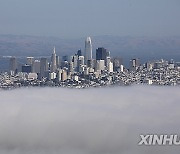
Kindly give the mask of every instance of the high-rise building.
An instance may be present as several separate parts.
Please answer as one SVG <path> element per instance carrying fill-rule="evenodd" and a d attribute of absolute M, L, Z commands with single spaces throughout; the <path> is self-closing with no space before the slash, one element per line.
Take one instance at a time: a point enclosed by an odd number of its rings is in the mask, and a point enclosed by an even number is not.
<path fill-rule="evenodd" d="M 78 57 L 79 56 L 82 56 L 82 53 L 80 48 L 77 52 Z"/>
<path fill-rule="evenodd" d="M 74 55 L 73 57 L 72 55 L 73 68 L 74 66 L 75 71 L 77 71 L 78 63 L 78 55 Z"/>
<path fill-rule="evenodd" d="M 55 72 L 57 69 L 56 59 L 56 55 L 55 46 L 51 57 L 51 72 Z"/>
<path fill-rule="evenodd" d="M 40 73 L 40 61 L 39 60 L 35 60 L 33 64 L 33 68 L 32 72 L 36 73 Z"/>
<path fill-rule="evenodd" d="M 33 72 L 32 71 L 32 66 L 30 65 L 26 65 L 28 64 L 22 66 L 22 72 L 29 73 Z"/>
<path fill-rule="evenodd" d="M 77 68 L 77 72 L 80 72 L 80 68 L 84 65 L 84 56 L 79 56 L 78 59 Z"/>
<path fill-rule="evenodd" d="M 74 67 L 74 63 L 72 62 L 70 62 L 69 65 L 68 69 L 69 71 L 68 72 L 69 74 L 74 73 L 74 69 L 75 71 Z"/>
<path fill-rule="evenodd" d="M 111 62 L 109 62 L 107 68 L 108 72 L 113 72 L 113 63 Z"/>
<path fill-rule="evenodd" d="M 124 72 L 124 66 L 122 65 L 120 65 L 120 72 Z"/>
<path fill-rule="evenodd" d="M 93 60 L 88 60 L 87 63 L 87 67 L 93 68 Z"/>
<path fill-rule="evenodd" d="M 60 68 L 61 64 L 60 66 L 60 57 L 58 56 L 56 56 L 56 67 L 59 68 Z"/>
<path fill-rule="evenodd" d="M 122 64 L 123 66 L 123 59 L 119 57 L 117 57 L 113 59 L 113 67 L 114 71 L 119 71 L 121 66 Z"/>
<path fill-rule="evenodd" d="M 84 56 L 79 56 L 78 61 L 79 66 L 80 65 L 84 65 Z"/>
<path fill-rule="evenodd" d="M 106 60 L 107 56 L 108 54 L 109 56 L 109 52 L 106 51 L 108 50 L 102 47 L 97 49 L 96 50 L 96 60 Z"/>
<path fill-rule="evenodd" d="M 45 72 L 49 71 L 48 70 L 48 63 L 47 58 L 41 58 L 40 63 L 40 78 L 45 77 Z"/>
<path fill-rule="evenodd" d="M 58 69 L 57 72 L 57 79 L 56 77 L 57 81 L 61 81 L 61 79 L 62 69 Z"/>
<path fill-rule="evenodd" d="M 108 69 L 108 67 L 111 61 L 111 57 L 106 57 L 105 65 Z"/>
<path fill-rule="evenodd" d="M 97 70 L 101 71 L 105 70 L 105 61 L 103 60 L 97 60 L 96 63 L 96 71 L 99 71 Z"/>
<path fill-rule="evenodd" d="M 27 57 L 27 65 L 33 65 L 34 59 L 34 57 Z"/>
<path fill-rule="evenodd" d="M 140 60 L 137 58 L 138 59 L 134 59 L 130 60 L 130 70 L 134 70 L 133 71 L 137 70 L 140 65 Z"/>
<path fill-rule="evenodd" d="M 132 67 L 136 67 L 140 66 L 140 60 L 138 59 L 134 59 L 130 60 L 130 66 Z"/>
<path fill-rule="evenodd" d="M 18 68 L 17 64 L 17 60 L 16 57 L 12 57 L 10 58 L 9 67 L 10 71 L 14 71 L 12 72 L 17 73 L 17 68 Z"/>
<path fill-rule="evenodd" d="M 84 54 L 85 64 L 87 64 L 87 61 L 92 59 L 92 42 L 90 37 L 87 37 L 87 38 L 85 42 L 85 53 Z"/>
<path fill-rule="evenodd" d="M 66 70 L 62 70 L 61 79 L 63 81 L 67 80 L 68 76 L 67 75 L 67 71 Z"/>

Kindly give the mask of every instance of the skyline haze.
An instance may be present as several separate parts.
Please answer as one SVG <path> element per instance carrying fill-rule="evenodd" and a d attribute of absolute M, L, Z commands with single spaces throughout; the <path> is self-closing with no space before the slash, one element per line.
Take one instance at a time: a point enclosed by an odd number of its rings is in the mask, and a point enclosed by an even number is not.
<path fill-rule="evenodd" d="M 38 0 L 34 1 L 26 0 L 27 1 L 21 0 L 1 0 L 0 11 L 0 17 L 1 21 L 0 30 L 0 34 L 28 35 L 53 36 L 64 38 L 77 38 L 89 36 L 103 35 L 126 36 L 156 36 L 160 37 L 167 36 L 176 36 L 180 35 L 179 29 L 180 25 L 179 17 L 180 11 L 179 7 L 180 5 L 180 1 L 176 0 L 135 0 L 137 1 L 129 0 L 101 0 L 97 1 L 93 0 L 90 1 L 86 0 L 75 0 L 77 1 L 69 0 L 60 0 L 62 1 L 54 0 L 50 1 L 46 0 Z"/>

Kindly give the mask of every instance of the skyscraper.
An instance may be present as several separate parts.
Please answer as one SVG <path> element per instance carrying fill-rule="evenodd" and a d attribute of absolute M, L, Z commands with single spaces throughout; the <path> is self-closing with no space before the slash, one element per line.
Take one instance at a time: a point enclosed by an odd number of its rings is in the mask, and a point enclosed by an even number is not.
<path fill-rule="evenodd" d="M 130 60 L 130 67 L 136 67 L 140 66 L 140 60 L 138 58 Z"/>
<path fill-rule="evenodd" d="M 97 70 L 101 71 L 105 69 L 105 61 L 103 60 L 97 60 L 96 63 L 96 71 L 99 71 Z"/>
<path fill-rule="evenodd" d="M 85 42 L 85 54 L 84 55 L 85 63 L 86 65 L 88 60 L 92 60 L 92 44 L 90 36 L 89 38 L 88 36 Z"/>
<path fill-rule="evenodd" d="M 33 65 L 34 59 L 34 57 L 27 57 L 27 65 Z"/>
<path fill-rule="evenodd" d="M 10 66 L 10 71 L 13 71 L 15 74 L 17 71 L 17 59 L 15 57 L 11 57 L 10 59 L 9 68 Z"/>
<path fill-rule="evenodd" d="M 109 56 L 109 52 L 106 51 L 108 50 L 102 47 L 97 49 L 96 50 L 96 60 L 106 60 L 107 56 L 108 54 Z"/>
<path fill-rule="evenodd" d="M 122 68 L 123 63 L 123 59 L 120 57 L 115 57 L 117 58 L 113 58 L 113 65 L 114 71 L 117 71 L 121 69 L 122 71 L 121 67 Z"/>
<path fill-rule="evenodd" d="M 140 60 L 137 58 L 135 59 L 130 60 L 130 70 L 132 71 L 136 71 L 140 65 Z"/>
<path fill-rule="evenodd" d="M 56 61 L 56 55 L 55 46 L 51 57 L 51 72 L 55 72 L 57 68 Z"/>
<path fill-rule="evenodd" d="M 22 66 L 22 72 L 31 73 L 32 71 L 32 67 L 33 66 L 29 65 L 26 64 Z"/>
<path fill-rule="evenodd" d="M 82 53 L 80 48 L 77 52 L 78 57 L 79 56 L 82 56 Z"/>
<path fill-rule="evenodd" d="M 45 77 L 45 72 L 48 71 L 48 63 L 47 58 L 41 58 L 40 63 L 40 78 Z"/>
<path fill-rule="evenodd" d="M 57 68 L 60 68 L 60 57 L 58 56 L 56 56 L 56 64 Z"/>
<path fill-rule="evenodd" d="M 35 60 L 33 64 L 33 73 L 40 73 L 40 61 L 39 60 Z"/>

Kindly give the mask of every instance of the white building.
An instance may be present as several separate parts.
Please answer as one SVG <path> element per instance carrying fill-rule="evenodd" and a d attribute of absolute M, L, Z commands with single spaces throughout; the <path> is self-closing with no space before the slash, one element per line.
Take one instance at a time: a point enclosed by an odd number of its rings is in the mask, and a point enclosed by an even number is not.
<path fill-rule="evenodd" d="M 120 65 L 120 71 L 123 72 L 124 72 L 124 66 L 122 65 Z"/>
<path fill-rule="evenodd" d="M 96 71 L 99 71 L 97 70 L 101 71 L 105 69 L 105 61 L 103 60 L 97 60 L 96 65 Z"/>
<path fill-rule="evenodd" d="M 61 81 L 64 81 L 68 79 L 67 71 L 66 70 L 62 70 L 61 79 Z"/>
<path fill-rule="evenodd" d="M 108 65 L 108 72 L 113 72 L 113 63 L 111 61 Z"/>
<path fill-rule="evenodd" d="M 53 80 L 56 79 L 56 73 L 55 72 L 51 72 L 50 74 L 49 72 L 49 80 Z"/>
<path fill-rule="evenodd" d="M 30 73 L 26 74 L 26 79 L 29 80 L 36 80 L 38 76 L 37 77 L 37 73 Z"/>

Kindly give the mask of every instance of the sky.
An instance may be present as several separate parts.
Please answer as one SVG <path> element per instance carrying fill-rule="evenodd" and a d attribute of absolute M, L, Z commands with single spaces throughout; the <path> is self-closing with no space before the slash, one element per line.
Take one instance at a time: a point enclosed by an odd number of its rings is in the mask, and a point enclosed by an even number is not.
<path fill-rule="evenodd" d="M 180 115 L 180 103 L 179 87 L 128 86 L 130 87 L 96 88 L 79 90 L 75 89 L 59 88 L 23 88 L 15 90 L 3 91 L 0 92 L 0 153 L 5 154 L 78 154 L 151 154 L 177 154 L 179 151 L 179 146 L 139 146 L 140 138 L 140 134 L 169 134 L 167 135 L 176 134 L 180 135 L 180 121 L 179 123 Z"/>
<path fill-rule="evenodd" d="M 160 37 L 169 36 L 176 36 L 180 35 L 179 27 L 180 27 L 180 0 L 0 0 L 0 34 L 30 35 L 47 36 L 54 36 L 62 38 L 77 38 L 89 36 L 105 35 L 126 36 L 156 36 Z"/>

